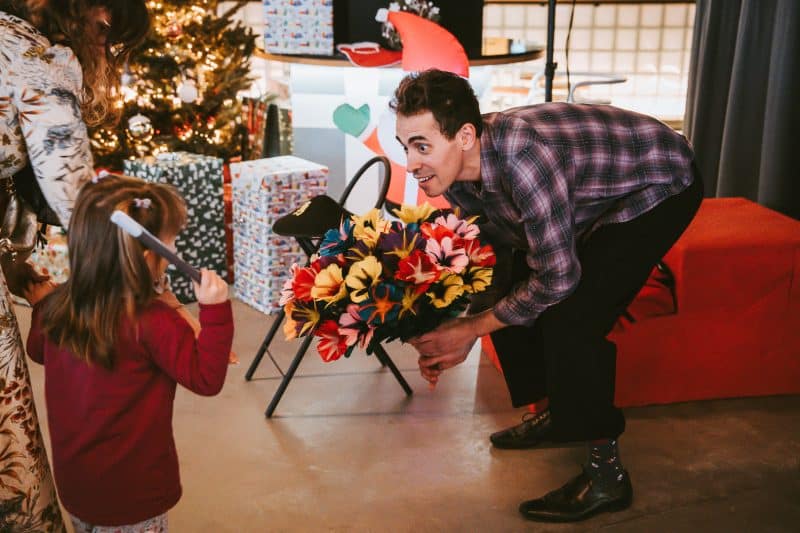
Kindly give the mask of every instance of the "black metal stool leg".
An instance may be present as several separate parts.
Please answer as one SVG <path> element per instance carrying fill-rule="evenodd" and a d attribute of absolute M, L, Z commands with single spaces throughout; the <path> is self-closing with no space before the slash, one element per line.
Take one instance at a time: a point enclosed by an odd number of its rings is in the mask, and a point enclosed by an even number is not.
<path fill-rule="evenodd" d="M 279 327 L 285 317 L 285 313 L 282 307 L 276 317 L 269 331 L 263 341 L 258 351 L 245 376 L 246 381 L 250 381 L 256 369 L 260 363 L 267 349 L 278 330 Z"/>
<path fill-rule="evenodd" d="M 384 366 L 388 366 L 392 373 L 408 396 L 412 396 L 413 392 L 407 382 L 384 349 L 381 344 L 376 344 L 374 351 L 376 356 Z"/>
<path fill-rule="evenodd" d="M 314 336 L 310 334 L 305 337 L 301 345 L 285 374 L 266 410 L 265 415 L 268 419 L 271 417 L 287 387 L 314 338 Z"/>

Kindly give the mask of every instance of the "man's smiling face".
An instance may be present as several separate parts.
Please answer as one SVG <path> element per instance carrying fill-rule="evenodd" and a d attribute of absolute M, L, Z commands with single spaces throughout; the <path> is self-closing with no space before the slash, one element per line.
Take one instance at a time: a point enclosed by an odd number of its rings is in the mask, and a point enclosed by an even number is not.
<path fill-rule="evenodd" d="M 419 186 L 429 197 L 441 196 L 459 178 L 462 171 L 464 154 L 461 143 L 455 139 L 447 139 L 441 132 L 438 124 L 431 111 L 410 116 L 406 116 L 398 113 L 396 125 L 397 139 L 403 146 L 407 156 L 407 169 L 418 181 Z"/>

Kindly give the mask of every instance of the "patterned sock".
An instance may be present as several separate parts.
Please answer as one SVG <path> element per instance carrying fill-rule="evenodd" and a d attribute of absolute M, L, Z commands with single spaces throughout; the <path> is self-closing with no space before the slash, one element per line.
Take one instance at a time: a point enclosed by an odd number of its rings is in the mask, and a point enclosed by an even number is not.
<path fill-rule="evenodd" d="M 546 397 L 534 403 L 528 405 L 528 411 L 535 414 L 540 414 L 547 410 L 549 405 L 549 399 Z"/>
<path fill-rule="evenodd" d="M 591 478 L 594 484 L 605 487 L 612 486 L 623 479 L 623 467 L 619 457 L 617 442 L 615 439 L 603 439 L 589 442 L 589 458 L 587 467 L 587 471 Z"/>

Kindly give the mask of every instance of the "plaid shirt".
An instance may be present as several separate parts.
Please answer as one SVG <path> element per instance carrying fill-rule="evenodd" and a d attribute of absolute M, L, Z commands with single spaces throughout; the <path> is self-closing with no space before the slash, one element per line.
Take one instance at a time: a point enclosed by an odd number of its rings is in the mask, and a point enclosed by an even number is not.
<path fill-rule="evenodd" d="M 531 325 L 544 310 L 567 297 L 577 286 L 582 272 L 577 253 L 577 244 L 599 226 L 631 220 L 685 189 L 693 180 L 692 164 L 693 152 L 685 138 L 654 118 L 608 106 L 548 103 L 484 115 L 484 128 L 481 138 L 481 182 L 456 181 L 444 195 L 466 215 L 479 215 L 483 235 L 496 246 L 524 250 L 532 273 L 528 281 L 511 289 L 494 307 L 494 313 L 504 324 Z"/>

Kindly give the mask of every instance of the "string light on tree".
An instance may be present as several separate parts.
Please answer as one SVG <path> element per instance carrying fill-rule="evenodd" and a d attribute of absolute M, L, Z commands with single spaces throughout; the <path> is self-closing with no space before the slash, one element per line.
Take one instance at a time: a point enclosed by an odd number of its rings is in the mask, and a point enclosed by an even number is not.
<path fill-rule="evenodd" d="M 129 60 L 116 106 L 121 106 L 121 118 L 115 130 L 96 129 L 91 132 L 96 164 L 107 168 L 121 169 L 123 160 L 136 156 L 175 151 L 186 151 L 228 159 L 237 154 L 241 144 L 235 134 L 241 113 L 241 104 L 236 98 L 237 93 L 247 89 L 252 81 L 249 62 L 255 47 L 255 38 L 250 30 L 232 18 L 248 1 L 223 2 L 215 0 L 151 0 L 147 3 L 154 29 L 144 44 Z"/>

